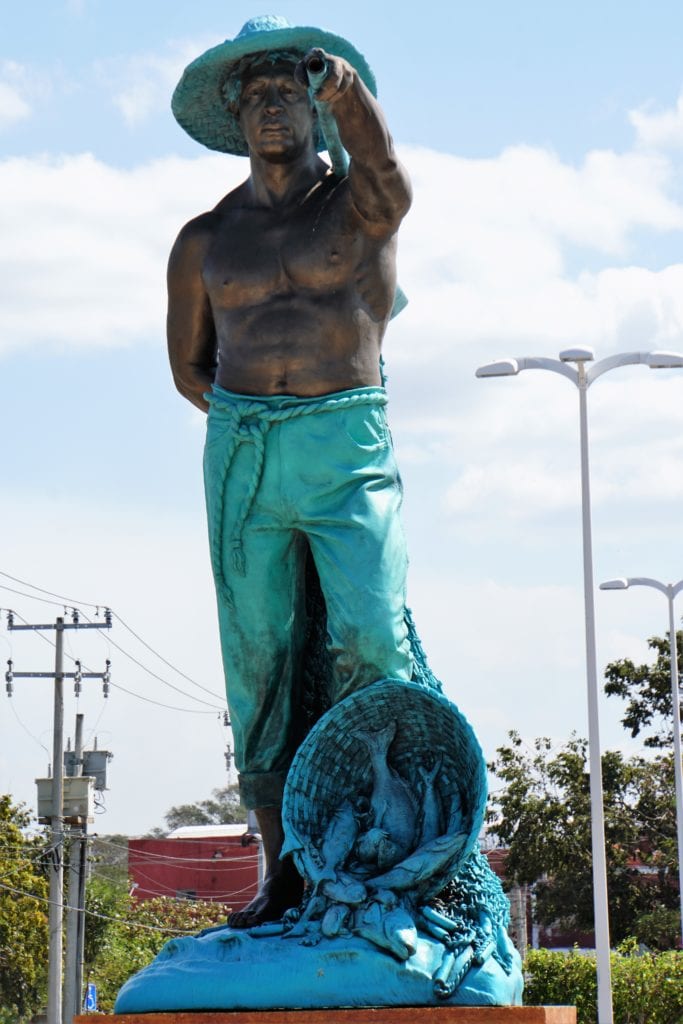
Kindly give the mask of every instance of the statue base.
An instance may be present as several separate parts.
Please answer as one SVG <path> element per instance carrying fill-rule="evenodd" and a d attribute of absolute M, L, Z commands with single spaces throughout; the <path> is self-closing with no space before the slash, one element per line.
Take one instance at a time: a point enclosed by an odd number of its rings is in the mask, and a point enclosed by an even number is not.
<path fill-rule="evenodd" d="M 527 1007 L 445 1007 L 396 1007 L 312 1010 L 246 1011 L 216 1012 L 184 1012 L 111 1015 L 103 1018 L 101 1014 L 74 1017 L 74 1024 L 138 1024 L 577 1024 L 576 1008 L 567 1006 Z"/>
<path fill-rule="evenodd" d="M 475 964 L 471 947 L 458 955 L 444 949 L 443 942 L 421 932 L 416 934 L 415 953 L 403 961 L 357 935 L 348 935 L 324 940 L 319 934 L 263 935 L 258 938 L 243 930 L 222 926 L 193 937 L 185 936 L 170 940 L 152 963 L 128 980 L 120 990 L 114 1009 L 115 1014 L 166 1013 L 219 1013 L 229 1008 L 232 1012 L 311 1011 L 375 1007 L 521 1006 L 523 982 L 519 956 L 502 932 L 499 938 L 505 938 L 506 968 L 498 951 Z M 438 995 L 434 979 L 444 960 L 455 975 L 446 994 Z M 282 929 L 284 925 L 274 924 L 268 928 Z"/>

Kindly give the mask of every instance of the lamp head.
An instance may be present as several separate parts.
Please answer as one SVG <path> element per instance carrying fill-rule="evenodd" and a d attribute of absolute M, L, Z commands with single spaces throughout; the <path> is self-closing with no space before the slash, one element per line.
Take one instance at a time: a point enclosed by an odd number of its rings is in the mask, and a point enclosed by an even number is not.
<path fill-rule="evenodd" d="M 517 359 L 506 359 L 489 363 L 482 366 L 476 370 L 475 375 L 478 378 L 494 377 L 516 375 L 520 371 Z"/>
<path fill-rule="evenodd" d="M 576 347 L 563 350 L 559 353 L 559 357 L 562 362 L 586 362 L 594 360 L 594 350 L 587 347 Z"/>
<path fill-rule="evenodd" d="M 598 586 L 600 590 L 623 590 L 628 589 L 629 585 L 628 579 L 624 578 L 617 578 L 602 583 Z"/>
<path fill-rule="evenodd" d="M 683 355 L 674 352 L 664 351 L 654 351 L 647 354 L 645 361 L 648 366 L 653 369 L 658 368 L 679 368 L 683 367 Z"/>

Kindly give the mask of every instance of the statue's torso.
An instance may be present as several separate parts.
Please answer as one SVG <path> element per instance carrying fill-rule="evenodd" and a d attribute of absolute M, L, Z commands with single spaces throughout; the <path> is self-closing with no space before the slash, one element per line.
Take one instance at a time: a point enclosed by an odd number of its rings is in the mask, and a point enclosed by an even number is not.
<path fill-rule="evenodd" d="M 229 390 L 252 394 L 285 393 L 308 395 L 379 383 L 379 352 L 395 289 L 395 238 L 372 238 L 364 228 L 359 215 L 351 205 L 347 182 L 336 183 L 327 177 L 303 198 L 282 208 L 256 207 L 244 203 L 244 186 L 227 196 L 207 218 L 210 235 L 202 271 L 215 325 L 218 353 L 217 383 Z"/>

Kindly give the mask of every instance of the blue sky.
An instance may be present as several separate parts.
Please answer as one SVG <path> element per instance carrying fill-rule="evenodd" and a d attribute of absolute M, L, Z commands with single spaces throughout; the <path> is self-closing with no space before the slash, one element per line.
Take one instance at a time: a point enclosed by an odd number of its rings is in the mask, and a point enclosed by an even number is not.
<path fill-rule="evenodd" d="M 416 200 L 399 236 L 400 279 L 411 303 L 386 334 L 392 428 L 406 488 L 405 519 L 411 553 L 410 601 L 436 673 L 477 730 L 488 756 L 514 727 L 526 737 L 586 733 L 576 395 L 566 381 L 539 373 L 505 381 L 475 381 L 478 364 L 506 355 L 554 355 L 566 345 L 589 344 L 600 358 L 621 350 L 683 349 L 683 74 L 680 63 L 683 10 L 677 3 L 509 3 L 390 5 L 350 2 L 325 14 L 323 26 L 351 39 L 370 61 L 400 154 L 413 179 Z M 247 176 L 247 161 L 210 154 L 184 135 L 169 113 L 169 97 L 185 63 L 262 11 L 244 3 L 175 4 L 58 0 L 6 10 L 0 50 L 0 422 L 2 430 L 0 570 L 78 602 L 107 603 L 163 657 L 219 696 L 222 687 L 200 480 L 203 420 L 171 387 L 164 344 L 165 260 L 178 228 Z M 638 367 L 602 378 L 590 392 L 596 579 L 646 574 L 674 582 L 683 575 L 683 375 Z M 216 713 L 189 698 L 203 695 L 116 625 L 110 638 L 188 696 L 177 694 L 95 635 L 70 635 L 68 652 L 95 665 L 112 656 L 114 682 L 149 699 L 199 712 L 176 712 L 115 690 L 107 703 L 91 683 L 79 701 L 87 725 L 115 754 L 101 831 L 145 831 L 174 803 L 202 798 L 225 781 L 225 732 Z M 12 703 L 0 696 L 0 789 L 33 803 L 33 778 L 47 767 L 51 709 L 49 683 L 17 681 Z M 646 637 L 666 629 L 666 607 L 658 594 L 634 591 L 597 597 L 599 671 L 612 657 L 646 657 Z M 0 654 L 22 670 L 50 668 L 51 652 L 39 638 L 7 633 L 2 620 Z M 33 622 L 53 618 L 60 608 L 0 589 L 0 601 Z M 619 728 L 619 705 L 602 702 L 603 743 L 633 748 Z M 319 4 L 281 2 L 276 11 L 298 24 L 318 23 Z M 77 710 L 69 694 L 67 720 Z"/>

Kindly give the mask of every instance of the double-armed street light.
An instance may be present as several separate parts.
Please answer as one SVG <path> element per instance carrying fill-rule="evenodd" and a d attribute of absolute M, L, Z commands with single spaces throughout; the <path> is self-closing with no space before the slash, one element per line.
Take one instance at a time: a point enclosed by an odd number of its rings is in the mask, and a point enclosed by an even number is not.
<path fill-rule="evenodd" d="M 613 1024 L 608 903 L 602 778 L 599 730 L 593 567 L 588 446 L 587 389 L 594 381 L 608 371 L 625 365 L 642 364 L 652 369 L 665 368 L 683 368 L 683 354 L 660 351 L 620 353 L 594 363 L 594 352 L 591 348 L 575 347 L 559 352 L 559 359 L 542 357 L 526 357 L 493 362 L 477 368 L 476 376 L 480 378 L 514 376 L 527 369 L 548 370 L 566 377 L 579 389 L 579 406 L 582 516 L 586 667 L 587 682 L 593 883 L 598 991 L 598 1024 Z"/>
<path fill-rule="evenodd" d="M 625 590 L 632 586 L 645 586 L 658 590 L 667 597 L 669 612 L 670 670 L 673 722 L 674 762 L 677 832 L 681 943 L 683 947 L 683 769 L 681 745 L 680 696 L 679 687 L 676 633 L 674 618 L 674 599 L 683 588 L 683 579 L 674 584 L 666 584 L 648 577 L 615 578 L 600 584 L 600 590 Z"/>

